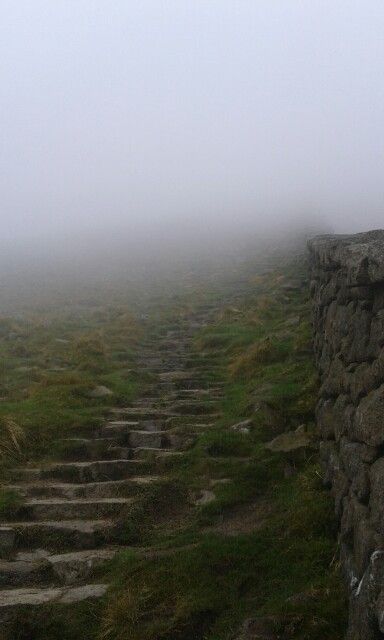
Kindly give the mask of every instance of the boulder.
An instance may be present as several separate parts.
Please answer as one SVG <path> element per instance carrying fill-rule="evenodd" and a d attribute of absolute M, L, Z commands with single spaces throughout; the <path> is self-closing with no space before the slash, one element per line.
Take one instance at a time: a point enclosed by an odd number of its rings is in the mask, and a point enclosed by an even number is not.
<path fill-rule="evenodd" d="M 113 395 L 113 392 L 107 387 L 103 385 L 96 386 L 93 390 L 88 393 L 88 397 L 93 398 L 101 398 L 111 396 Z"/>
<path fill-rule="evenodd" d="M 252 425 L 252 419 L 248 419 L 237 423 L 231 426 L 230 429 L 236 432 L 241 433 L 249 433 Z"/>
<path fill-rule="evenodd" d="M 265 445 L 265 446 L 269 451 L 288 453 L 300 449 L 307 448 L 314 445 L 314 440 L 311 433 L 300 431 L 292 431 L 281 434 Z"/>

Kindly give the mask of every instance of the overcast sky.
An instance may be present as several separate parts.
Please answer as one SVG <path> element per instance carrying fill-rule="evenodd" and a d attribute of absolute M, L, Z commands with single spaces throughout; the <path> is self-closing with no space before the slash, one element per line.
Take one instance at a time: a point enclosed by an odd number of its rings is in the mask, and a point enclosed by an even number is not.
<path fill-rule="evenodd" d="M 120 232 L 141 238 L 180 227 L 210 230 L 255 224 L 261 227 L 300 215 L 311 221 L 326 218 L 342 231 L 384 226 L 384 1 L 376 0 L 0 0 L 0 179 L 2 239 L 40 238 Z"/>

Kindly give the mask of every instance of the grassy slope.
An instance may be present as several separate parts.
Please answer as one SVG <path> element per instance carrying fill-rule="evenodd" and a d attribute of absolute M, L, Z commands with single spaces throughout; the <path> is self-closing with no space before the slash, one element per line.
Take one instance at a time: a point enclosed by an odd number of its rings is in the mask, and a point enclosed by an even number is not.
<path fill-rule="evenodd" d="M 330 497 L 322 488 L 316 450 L 293 454 L 270 453 L 263 445 L 281 431 L 312 423 L 317 381 L 311 356 L 308 305 L 305 288 L 298 290 L 284 287 L 290 278 L 303 277 L 298 265 L 278 271 L 261 277 L 250 273 L 249 283 L 218 316 L 215 322 L 196 337 L 194 358 L 207 365 L 207 376 L 214 382 L 215 374 L 209 372 L 210 365 L 218 365 L 227 380 L 221 419 L 210 432 L 200 435 L 184 458 L 165 469 L 165 482 L 145 491 L 137 508 L 120 523 L 126 542 L 132 546 L 108 568 L 113 587 L 103 606 L 85 605 L 39 618 L 20 626 L 20 638 L 75 640 L 86 635 L 91 640 L 178 640 L 227 640 L 238 637 L 238 629 L 246 618 L 257 618 L 278 638 L 302 640 L 341 640 L 345 624 L 345 600 L 336 561 L 335 527 Z M 7 463 L 23 456 L 32 461 L 51 455 L 58 428 L 61 434 L 75 433 L 101 419 L 111 400 L 90 400 L 86 393 L 96 384 L 105 384 L 115 392 L 114 403 L 127 402 L 145 382 L 134 373 L 134 353 L 141 333 L 127 312 L 113 305 L 93 312 L 24 321 L 5 320 L 0 339 L 0 348 L 3 355 L 1 419 L 10 416 L 26 430 L 29 454 L 13 451 Z M 153 306 L 144 338 L 171 324 L 201 302 L 225 296 L 227 292 L 200 284 L 174 296 L 159 295 Z M 193 507 L 191 498 L 201 490 L 213 488 L 217 499 L 203 507 Z M 153 546 L 164 551 L 160 556 L 144 559 L 133 547 Z M 243 419 L 252 418 L 250 433 L 236 433 L 229 426 Z M 66 371 L 53 372 L 48 369 L 64 366 Z M 5 497 L 12 509 L 12 497 Z"/>
<path fill-rule="evenodd" d="M 7 479 L 7 469 L 17 464 L 38 464 L 40 460 L 53 458 L 59 453 L 62 446 L 58 439 L 81 435 L 103 418 L 111 404 L 125 404 L 134 398 L 139 385 L 145 382 L 135 372 L 135 346 L 141 334 L 136 320 L 122 307 L 115 306 L 96 310 L 86 307 L 82 310 L 70 309 L 59 314 L 49 311 L 31 314 L 24 314 L 22 318 L 0 318 L 0 353 L 1 359 L 0 388 L 0 482 Z M 0 487 L 0 515 L 11 515 L 18 504 L 16 497 Z M 113 396 L 93 399 L 88 395 L 97 385 L 105 385 L 113 392 Z"/>
<path fill-rule="evenodd" d="M 196 342 L 196 352 L 204 362 L 219 364 L 227 377 L 226 393 L 222 406 L 223 417 L 213 430 L 200 436 L 184 461 L 169 471 L 170 483 L 180 491 L 187 486 L 195 490 L 212 486 L 212 481 L 227 480 L 215 485 L 216 500 L 197 509 L 186 510 L 183 500 L 179 499 L 180 511 L 160 525 L 144 527 L 142 536 L 136 543 L 177 549 L 172 555 L 144 560 L 130 551 L 119 558 L 112 570 L 115 585 L 109 597 L 102 623 L 102 638 L 139 640 L 205 638 L 209 640 L 224 640 L 236 637 L 239 626 L 246 618 L 257 618 L 277 638 L 309 640 L 341 640 L 345 626 L 345 598 L 336 562 L 336 534 L 331 499 L 322 486 L 315 448 L 290 454 L 270 453 L 263 444 L 282 431 L 295 429 L 303 423 L 311 430 L 317 384 L 311 353 L 308 303 L 305 289 L 286 289 L 287 278 L 303 276 L 296 264 L 288 275 L 286 270 L 253 279 L 250 291 L 236 301 L 236 307 L 223 310 L 215 323 L 201 333 Z M 229 426 L 250 416 L 253 422 L 249 433 L 237 433 Z"/>

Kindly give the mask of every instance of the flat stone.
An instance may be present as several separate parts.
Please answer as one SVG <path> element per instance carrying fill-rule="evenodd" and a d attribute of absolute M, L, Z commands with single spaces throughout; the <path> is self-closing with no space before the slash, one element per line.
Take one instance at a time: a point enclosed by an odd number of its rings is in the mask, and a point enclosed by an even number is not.
<path fill-rule="evenodd" d="M 237 423 L 231 426 L 230 429 L 236 432 L 248 434 L 250 431 L 250 429 L 252 425 L 252 419 L 248 419 Z"/>
<path fill-rule="evenodd" d="M 161 448 L 163 443 L 165 439 L 165 432 L 157 431 L 131 431 L 129 435 L 129 443 L 131 447 L 136 448 L 140 447 L 151 448 Z"/>
<path fill-rule="evenodd" d="M 113 392 L 107 387 L 103 385 L 96 386 L 93 390 L 88 393 L 88 397 L 93 398 L 101 398 L 111 396 L 113 395 Z"/>
<path fill-rule="evenodd" d="M 276 452 L 282 452 L 286 453 L 300 449 L 312 446 L 314 443 L 312 435 L 306 432 L 302 433 L 302 432 L 291 431 L 281 434 L 265 445 L 266 449 Z"/>
<path fill-rule="evenodd" d="M 118 498 L 75 499 L 71 500 L 57 498 L 39 499 L 31 499 L 24 504 L 22 509 L 32 520 L 52 520 L 67 519 L 71 520 L 79 518 L 89 519 L 96 518 L 108 518 L 118 514 L 123 507 L 126 507 L 132 503 L 132 498 L 123 498 Z"/>
<path fill-rule="evenodd" d="M 140 468 L 139 461 L 122 459 L 115 460 L 111 460 L 104 460 L 85 462 L 81 462 L 59 463 L 53 464 L 41 471 L 41 477 L 46 478 L 55 478 L 68 481 L 83 482 L 94 482 L 104 480 L 117 480 L 126 478 L 132 475 L 136 475 Z"/>
<path fill-rule="evenodd" d="M 51 555 L 48 560 L 54 574 L 65 584 L 72 584 L 86 579 L 91 576 L 94 569 L 104 564 L 112 559 L 118 551 L 118 549 L 105 548 L 81 551 L 55 555 Z"/>
<path fill-rule="evenodd" d="M 16 542 L 19 549 L 29 549 L 43 545 L 47 549 L 51 550 L 62 549 L 80 549 L 95 548 L 103 543 L 112 536 L 113 523 L 108 520 L 64 520 L 60 521 L 24 522 L 13 523 L 16 530 Z"/>
<path fill-rule="evenodd" d="M 100 598 L 107 592 L 107 585 L 103 584 L 92 584 L 71 588 L 29 588 L 0 591 L 0 608 L 10 608 L 20 606 L 38 606 L 53 602 L 56 604 L 69 604 L 93 598 Z"/>

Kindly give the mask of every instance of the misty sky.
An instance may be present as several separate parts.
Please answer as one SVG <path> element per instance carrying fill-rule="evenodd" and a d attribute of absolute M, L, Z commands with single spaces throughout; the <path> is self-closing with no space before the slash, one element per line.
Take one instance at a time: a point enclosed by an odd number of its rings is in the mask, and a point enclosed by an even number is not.
<path fill-rule="evenodd" d="M 345 231 L 384 226 L 384 2 L 380 0 L 0 0 L 0 179 L 2 240 L 120 232 L 141 238 L 175 228 L 211 230 L 256 224 L 261 226 L 302 215 L 309 221 L 323 218 L 334 221 L 336 230 Z"/>

